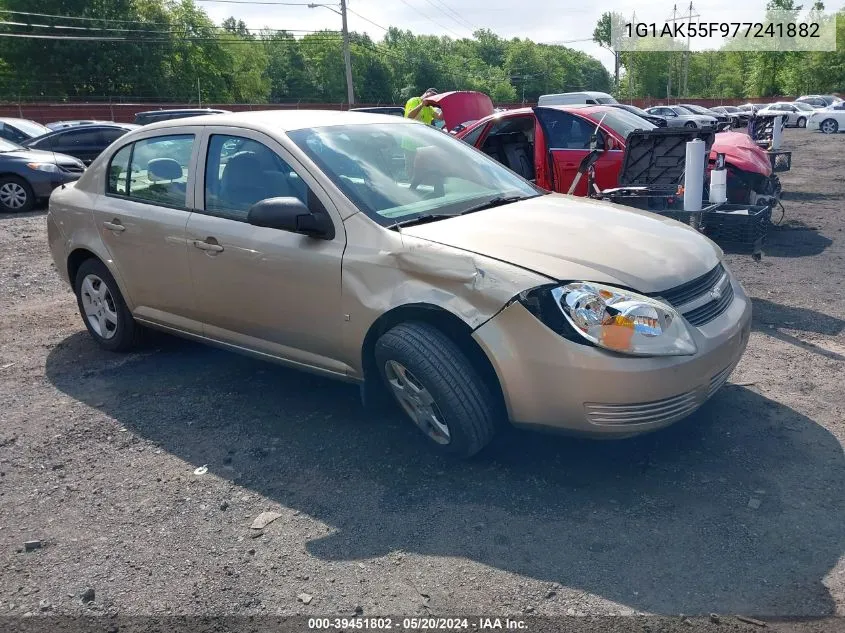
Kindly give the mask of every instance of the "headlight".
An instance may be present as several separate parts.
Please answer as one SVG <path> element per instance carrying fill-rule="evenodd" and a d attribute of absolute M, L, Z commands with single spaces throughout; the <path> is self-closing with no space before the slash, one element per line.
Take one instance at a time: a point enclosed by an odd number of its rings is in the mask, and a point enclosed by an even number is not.
<path fill-rule="evenodd" d="M 57 165 L 53 163 L 28 163 L 26 166 L 34 170 L 43 171 L 53 173 L 58 173 L 61 171 Z"/>
<path fill-rule="evenodd" d="M 571 340 L 590 344 L 619 353 L 640 356 L 660 356 L 691 355 L 697 353 L 697 347 L 682 317 L 670 306 L 658 300 L 633 292 L 601 284 L 588 282 L 574 282 L 561 286 L 536 289 L 520 296 L 520 301 L 548 326 Z"/>

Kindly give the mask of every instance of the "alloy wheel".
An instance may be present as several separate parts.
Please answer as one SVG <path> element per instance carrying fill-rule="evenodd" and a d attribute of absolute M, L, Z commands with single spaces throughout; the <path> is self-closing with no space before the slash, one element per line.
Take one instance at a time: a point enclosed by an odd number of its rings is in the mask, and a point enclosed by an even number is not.
<path fill-rule="evenodd" d="M 824 121 L 821 125 L 821 129 L 823 133 L 831 134 L 837 131 L 837 125 L 833 120 L 829 119 Z"/>
<path fill-rule="evenodd" d="M 118 315 L 115 301 L 106 283 L 98 275 L 90 274 L 83 279 L 80 291 L 82 306 L 91 329 L 99 336 L 106 340 L 114 337 L 117 331 L 118 323 Z"/>
<path fill-rule="evenodd" d="M 389 385 L 400 405 L 413 421 L 427 436 L 438 444 L 445 445 L 451 443 L 451 435 L 448 427 L 443 420 L 443 416 L 436 404 L 432 395 L 406 367 L 397 361 L 390 360 L 385 363 L 385 374 Z"/>

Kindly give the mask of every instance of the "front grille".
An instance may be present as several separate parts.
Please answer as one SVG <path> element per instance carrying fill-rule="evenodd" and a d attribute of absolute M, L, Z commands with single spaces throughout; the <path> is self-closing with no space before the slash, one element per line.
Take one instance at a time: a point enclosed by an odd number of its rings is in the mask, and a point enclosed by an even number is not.
<path fill-rule="evenodd" d="M 724 385 L 733 371 L 735 363 L 711 377 L 706 385 L 679 395 L 655 401 L 643 403 L 617 404 L 584 403 L 586 417 L 593 424 L 603 426 L 611 426 L 649 424 L 668 424 L 679 420 L 691 414 Z"/>
<path fill-rule="evenodd" d="M 681 306 L 709 292 L 721 279 L 725 273 L 722 263 L 707 273 L 693 280 L 666 291 L 654 294 L 662 298 L 675 307 Z"/>
<path fill-rule="evenodd" d="M 77 165 L 59 165 L 61 170 L 67 173 L 78 174 L 82 174 L 85 168 Z"/>
<path fill-rule="evenodd" d="M 730 283 L 724 284 L 727 273 L 721 263 L 713 269 L 700 277 L 669 290 L 651 295 L 663 299 L 676 308 L 680 308 L 711 292 L 721 284 L 725 285 L 720 295 L 697 307 L 681 313 L 693 326 L 699 327 L 708 323 L 723 313 L 730 305 L 734 297 L 733 287 Z"/>

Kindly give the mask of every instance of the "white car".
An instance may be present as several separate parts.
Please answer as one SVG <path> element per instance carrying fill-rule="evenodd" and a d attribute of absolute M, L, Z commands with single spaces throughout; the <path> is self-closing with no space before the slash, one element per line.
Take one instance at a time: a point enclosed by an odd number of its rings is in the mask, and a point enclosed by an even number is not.
<path fill-rule="evenodd" d="M 770 104 L 756 113 L 758 116 L 765 115 L 783 116 L 786 127 L 797 127 L 801 128 L 806 127 L 810 113 L 800 108 L 796 104 L 785 102 L 779 102 Z"/>
<path fill-rule="evenodd" d="M 829 134 L 833 134 L 845 129 L 845 106 L 838 104 L 827 108 L 813 112 L 808 119 L 807 124 L 807 129 L 812 130 L 820 130 L 824 133 Z"/>

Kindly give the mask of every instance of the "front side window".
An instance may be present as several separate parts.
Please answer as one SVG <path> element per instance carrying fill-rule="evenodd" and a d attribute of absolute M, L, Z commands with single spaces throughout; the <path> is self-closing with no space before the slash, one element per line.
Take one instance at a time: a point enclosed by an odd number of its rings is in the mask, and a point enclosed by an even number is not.
<path fill-rule="evenodd" d="M 548 149 L 566 149 L 589 150 L 591 143 L 591 134 L 598 133 L 598 146 L 603 147 L 604 143 L 603 136 L 599 130 L 597 133 L 597 125 L 591 121 L 586 120 L 561 110 L 542 108 L 538 108 L 536 112 L 546 137 Z"/>
<path fill-rule="evenodd" d="M 484 130 L 487 126 L 485 124 L 481 124 L 474 129 L 467 133 L 461 140 L 469 144 L 474 146 L 476 144 Z"/>
<path fill-rule="evenodd" d="M 113 157 L 109 164 L 107 192 L 137 200 L 166 206 L 185 207 L 188 169 L 195 139 L 194 134 L 183 134 L 157 137 L 140 140 L 119 150 Z"/>
<path fill-rule="evenodd" d="M 388 225 L 426 215 L 456 215 L 497 198 L 530 197 L 541 195 L 542 191 L 460 140 L 426 125 L 411 123 L 376 123 L 309 128 L 289 132 L 288 136 L 324 173 L 357 208 L 382 225 Z"/>
<path fill-rule="evenodd" d="M 290 165 L 265 145 L 252 139 L 227 135 L 212 135 L 210 139 L 205 170 L 205 210 L 212 214 L 242 221 L 246 220 L 250 207 L 261 200 L 277 197 L 295 197 L 308 206 L 309 188 Z"/>

